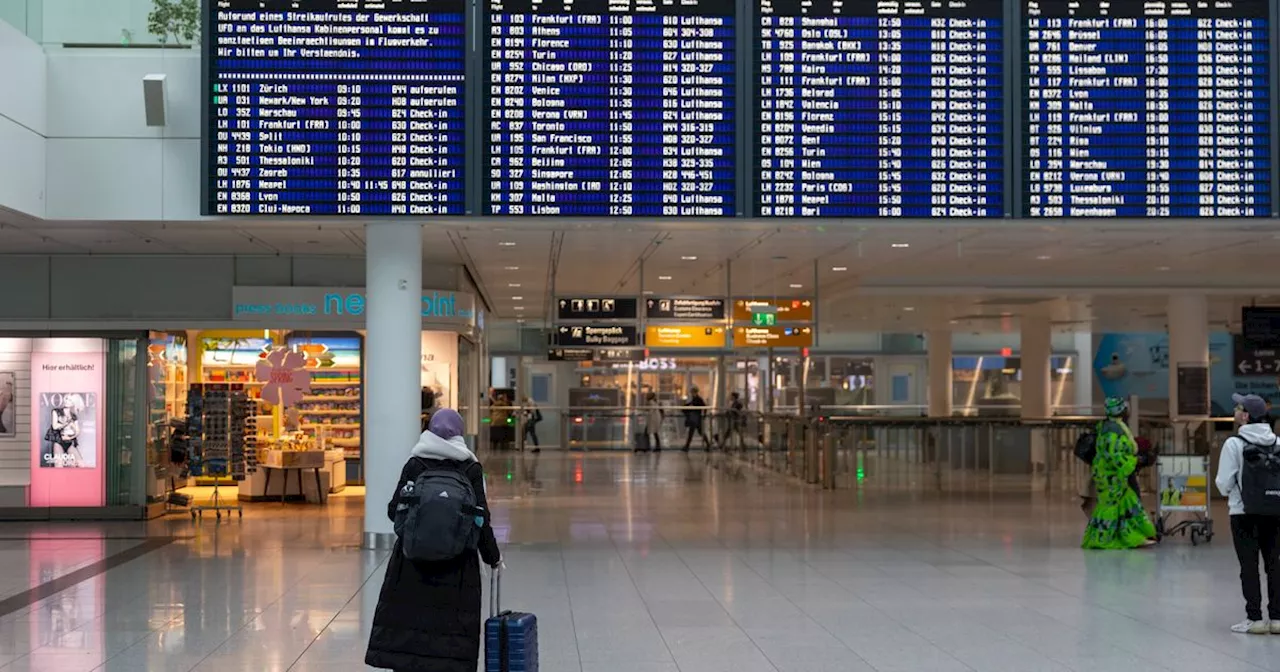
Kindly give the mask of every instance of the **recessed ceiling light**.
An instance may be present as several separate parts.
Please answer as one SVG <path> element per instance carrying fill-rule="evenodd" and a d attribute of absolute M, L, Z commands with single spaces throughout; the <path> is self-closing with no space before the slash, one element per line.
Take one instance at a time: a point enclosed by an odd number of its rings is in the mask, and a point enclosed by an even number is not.
<path fill-rule="evenodd" d="M 1036 257 L 1036 259 L 1042 261 L 1050 260 L 1052 257 L 1049 255 L 1040 255 Z"/>
<path fill-rule="evenodd" d="M 698 257 L 694 255 L 684 255 L 680 258 L 685 261 L 693 261 L 698 259 Z"/>
<path fill-rule="evenodd" d="M 910 243 L 900 242 L 898 243 L 892 243 L 891 247 L 899 249 L 908 248 L 910 247 Z"/>
<path fill-rule="evenodd" d="M 915 308 L 911 306 L 907 306 L 902 309 L 906 312 L 912 312 L 916 309 Z"/>
<path fill-rule="evenodd" d="M 509 271 L 516 271 L 520 270 L 520 266 L 506 266 L 505 265 L 504 270 Z"/>
<path fill-rule="evenodd" d="M 521 283 L 509 283 L 508 286 L 510 288 L 519 288 L 522 286 Z"/>
<path fill-rule="evenodd" d="M 516 245 L 517 244 L 513 241 L 501 241 L 498 245 L 505 247 L 512 247 Z"/>
<path fill-rule="evenodd" d="M 835 272 L 843 272 L 848 270 L 848 268 L 844 266 L 834 266 L 830 269 Z"/>
<path fill-rule="evenodd" d="M 666 275 L 661 275 L 657 278 L 663 281 L 668 281 L 672 279 L 672 276 Z"/>
<path fill-rule="evenodd" d="M 1164 272 L 1171 270 L 1169 266 L 1160 266 L 1156 268 L 1157 271 Z"/>
<path fill-rule="evenodd" d="M 523 299 L 523 297 L 521 296 L 514 296 L 510 298 L 514 301 L 524 300 Z"/>
<path fill-rule="evenodd" d="M 513 309 L 517 311 L 521 311 L 525 309 L 524 308 L 523 306 L 514 306 Z"/>
<path fill-rule="evenodd" d="M 803 285 L 798 283 L 790 283 L 790 288 L 794 289 L 798 289 L 803 287 Z"/>
<path fill-rule="evenodd" d="M 651 290 L 645 290 L 641 293 L 644 295 L 651 295 L 655 293 Z"/>

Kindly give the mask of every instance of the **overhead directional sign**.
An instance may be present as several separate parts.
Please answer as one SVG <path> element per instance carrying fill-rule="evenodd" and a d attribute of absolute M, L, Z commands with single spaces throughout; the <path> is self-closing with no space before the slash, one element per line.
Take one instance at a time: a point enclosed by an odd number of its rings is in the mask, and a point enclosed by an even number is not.
<path fill-rule="evenodd" d="M 754 313 L 770 313 L 769 308 L 775 308 L 776 322 L 813 322 L 813 299 L 804 298 L 788 299 L 735 299 L 733 309 L 733 322 L 752 322 Z"/>
<path fill-rule="evenodd" d="M 637 315 L 638 302 L 636 298 L 630 297 L 560 297 L 557 301 L 557 315 L 559 320 L 568 320 L 635 319 Z"/>
<path fill-rule="evenodd" d="M 548 361 L 566 361 L 573 362 L 590 361 L 613 362 L 638 362 L 644 360 L 644 351 L 638 348 L 634 349 L 603 349 L 580 347 L 582 348 L 552 348 L 548 350 Z"/>
<path fill-rule="evenodd" d="M 645 302 L 647 319 L 700 320 L 723 320 L 725 315 L 725 299 L 712 297 L 649 297 Z"/>
<path fill-rule="evenodd" d="M 1271 376 L 1280 375 L 1280 349 L 1252 347 L 1245 338 L 1238 336 L 1234 338 L 1233 350 L 1233 367 L 1236 374 L 1243 376 Z"/>
<path fill-rule="evenodd" d="M 573 347 L 633 347 L 639 345 L 637 328 L 633 325 L 560 325 L 555 329 L 556 346 Z"/>
<path fill-rule="evenodd" d="M 733 330 L 733 344 L 735 348 L 762 347 L 785 348 L 804 348 L 811 347 L 813 343 L 813 331 L 811 327 L 805 326 L 795 326 L 791 327 L 781 326 L 762 327 L 748 326 L 735 326 Z"/>
<path fill-rule="evenodd" d="M 721 327 L 698 325 L 648 325 L 645 331 L 645 345 L 650 348 L 725 348 L 725 329 Z"/>

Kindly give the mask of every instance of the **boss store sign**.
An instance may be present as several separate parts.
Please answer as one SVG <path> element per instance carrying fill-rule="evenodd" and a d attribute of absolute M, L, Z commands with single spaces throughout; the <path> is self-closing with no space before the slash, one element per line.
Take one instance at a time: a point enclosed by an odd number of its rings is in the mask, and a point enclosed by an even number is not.
<path fill-rule="evenodd" d="M 635 325 L 561 325 L 556 328 L 555 335 L 556 341 L 555 345 L 565 347 L 634 347 L 638 345 L 639 335 Z"/>

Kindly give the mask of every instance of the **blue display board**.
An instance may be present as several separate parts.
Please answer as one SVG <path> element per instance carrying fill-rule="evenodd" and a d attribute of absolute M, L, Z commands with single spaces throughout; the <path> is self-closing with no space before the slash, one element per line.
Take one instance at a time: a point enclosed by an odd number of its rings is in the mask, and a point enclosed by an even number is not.
<path fill-rule="evenodd" d="M 1031 217 L 1198 217 L 1251 217 L 1271 215 L 1269 4 L 1264 0 L 1171 1 L 1116 3 L 1105 0 L 1023 0 L 1026 24 L 1024 215 Z"/>
<path fill-rule="evenodd" d="M 735 57 L 734 2 L 726 0 L 489 0 L 485 78 L 487 88 L 483 213 L 488 215 L 721 216 L 736 214 Z"/>
<path fill-rule="evenodd" d="M 841 0 L 760 0 L 758 15 L 757 85 L 756 214 L 763 216 L 806 217 L 1003 217 L 1003 42 L 1001 2 L 991 0 L 904 0 L 900 2 L 846 3 Z"/>
<path fill-rule="evenodd" d="M 206 114 L 204 214 L 221 215 L 464 215 L 464 131 L 465 27 L 464 0 L 207 0 L 205 22 Z"/>

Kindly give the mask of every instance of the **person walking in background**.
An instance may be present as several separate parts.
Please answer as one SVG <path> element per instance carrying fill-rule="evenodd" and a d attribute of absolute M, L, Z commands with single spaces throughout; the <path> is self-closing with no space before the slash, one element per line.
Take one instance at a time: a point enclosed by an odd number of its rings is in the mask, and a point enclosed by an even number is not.
<path fill-rule="evenodd" d="M 1246 606 L 1246 619 L 1230 628 L 1234 632 L 1244 634 L 1280 634 L 1280 551 L 1277 541 L 1280 518 L 1248 511 L 1245 507 L 1242 475 L 1250 466 L 1246 452 L 1272 448 L 1277 445 L 1277 438 L 1268 421 L 1267 403 L 1260 396 L 1234 394 L 1235 419 L 1239 426 L 1237 433 L 1225 441 L 1222 448 L 1215 483 L 1219 491 L 1228 498 L 1231 532 L 1240 567 L 1240 579 Z M 1259 558 L 1267 575 L 1268 612 L 1269 620 L 1262 617 L 1262 592 Z"/>
<path fill-rule="evenodd" d="M 732 392 L 730 396 L 730 404 L 726 414 L 726 423 L 725 432 L 720 446 L 726 450 L 730 446 L 731 438 L 736 437 L 742 444 L 742 432 L 745 425 L 745 407 L 738 392 Z"/>
<path fill-rule="evenodd" d="M 501 554 L 494 534 L 484 486 L 484 469 L 464 440 L 464 421 L 454 409 L 437 409 L 404 466 L 386 513 L 393 522 L 417 495 L 413 489 L 420 476 L 429 471 L 455 471 L 469 481 L 477 508 L 483 515 L 475 517 L 480 527 L 477 548 L 449 560 L 421 561 L 405 557 L 402 530 L 398 530 L 373 617 L 365 664 L 398 672 L 476 672 L 480 648 L 481 610 L 481 559 L 496 571 L 501 566 Z"/>
<path fill-rule="evenodd" d="M 687 436 L 683 451 L 689 452 L 695 433 L 701 437 L 706 450 L 711 450 L 711 443 L 707 436 L 703 427 L 706 403 L 699 393 L 697 386 L 691 388 L 691 394 L 685 404 L 686 408 L 684 412 Z"/>
<path fill-rule="evenodd" d="M 536 426 L 544 419 L 540 410 L 531 398 L 526 396 L 523 399 L 524 441 L 531 441 L 533 446 L 532 453 L 540 453 L 540 446 Z"/>
<path fill-rule="evenodd" d="M 644 444 L 637 446 L 636 451 L 645 452 L 651 447 L 654 452 L 661 452 L 661 430 L 664 414 L 656 393 L 651 391 L 645 396 L 645 405 L 644 432 L 647 441 L 651 446 Z"/>
<path fill-rule="evenodd" d="M 1082 547 L 1090 549 L 1128 549 L 1154 544 L 1155 526 L 1148 517 L 1138 494 L 1131 485 L 1130 478 L 1138 468 L 1137 444 L 1123 418 L 1128 412 L 1127 402 L 1119 398 L 1108 398 L 1105 403 L 1106 419 L 1098 426 L 1095 455 L 1091 468 L 1097 501 L 1083 538 Z"/>

